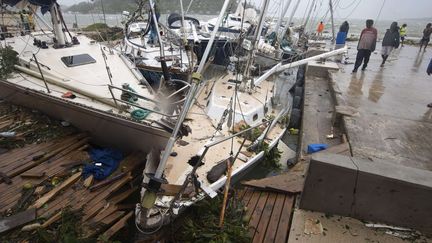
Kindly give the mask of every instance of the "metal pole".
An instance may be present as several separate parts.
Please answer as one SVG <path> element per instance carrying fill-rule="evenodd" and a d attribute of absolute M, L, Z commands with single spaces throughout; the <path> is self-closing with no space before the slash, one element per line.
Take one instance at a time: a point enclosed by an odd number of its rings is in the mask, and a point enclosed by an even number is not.
<path fill-rule="evenodd" d="M 101 5 L 103 16 L 104 21 L 105 25 L 107 24 L 106 20 L 105 11 L 104 7 L 103 0 L 101 0 Z"/>
<path fill-rule="evenodd" d="M 181 21 L 182 19 L 181 24 L 184 29 L 185 27 L 184 21 L 185 21 L 184 17 L 184 13 L 183 4 L 182 0 L 180 0 L 181 15 Z"/>
<path fill-rule="evenodd" d="M 332 33 L 332 49 L 335 43 L 335 29 L 334 22 L 333 11 L 333 7 L 332 0 L 329 0 L 329 5 L 331 16 Z"/>
<path fill-rule="evenodd" d="M 286 4 L 284 9 L 282 11 L 277 23 L 275 30 L 276 34 L 278 33 L 281 23 L 292 1 L 293 0 L 288 0 L 287 4 Z"/>
<path fill-rule="evenodd" d="M 153 0 L 149 0 L 152 14 L 153 21 L 155 25 L 155 28 L 157 33 L 158 39 L 160 46 L 160 55 L 161 57 L 165 57 L 164 50 L 164 46 L 163 42 L 161 38 L 160 32 L 158 24 L 158 22 L 154 8 L 154 2 Z"/>
<path fill-rule="evenodd" d="M 42 71 L 40 67 L 40 65 L 37 59 L 35 54 L 33 54 L 33 58 L 34 58 L 37 65 L 39 71 L 43 80 L 48 93 L 52 93 L 51 92 L 48 86 Z"/>
<path fill-rule="evenodd" d="M 294 8 L 291 13 L 290 17 L 283 31 L 282 32 L 280 37 L 278 38 L 281 39 L 282 39 L 289 27 L 291 23 L 295 13 L 297 10 L 299 6 L 300 2 L 300 0 L 297 0 L 297 2 Z"/>
<path fill-rule="evenodd" d="M 308 23 L 313 9 L 315 5 L 316 0 L 313 0 L 313 1 L 310 8 L 307 16 L 304 23 L 303 22 L 303 27 L 305 31 L 306 29 L 306 27 Z"/>
<path fill-rule="evenodd" d="M 339 49 L 328 52 L 318 55 L 304 59 L 298 61 L 283 65 L 280 63 L 276 65 L 261 76 L 255 80 L 255 84 L 258 84 L 273 74 L 283 71 L 283 70 L 299 66 L 305 64 L 306 64 L 310 61 L 317 60 L 324 58 L 327 58 L 332 56 L 341 54 L 347 51 L 347 46 L 343 48 Z"/>
<path fill-rule="evenodd" d="M 245 83 L 249 76 L 250 66 L 252 65 L 254 52 L 255 50 L 256 43 L 258 39 L 260 36 L 263 26 L 263 22 L 264 16 L 266 12 L 268 6 L 269 0 L 265 0 L 264 3 L 263 7 L 263 11 L 261 15 L 260 16 L 258 23 L 258 29 L 256 29 L 254 37 L 251 44 L 251 50 L 249 51 L 249 55 L 244 72 L 243 77 L 243 83 L 244 81 Z M 253 88 L 253 82 L 251 82 L 251 88 Z"/>

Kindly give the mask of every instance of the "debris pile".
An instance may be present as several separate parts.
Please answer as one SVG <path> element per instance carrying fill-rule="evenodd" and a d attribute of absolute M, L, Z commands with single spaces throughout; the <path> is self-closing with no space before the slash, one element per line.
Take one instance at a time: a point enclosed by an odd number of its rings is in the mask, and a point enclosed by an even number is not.
<path fill-rule="evenodd" d="M 25 146 L 27 144 L 42 143 L 53 139 L 71 134 L 76 132 L 75 128 L 68 125 L 66 121 L 61 122 L 50 118 L 42 114 L 35 110 L 32 110 L 16 106 L 0 100 L 0 153 L 5 152 L 9 149 L 17 148 Z"/>
<path fill-rule="evenodd" d="M 58 243 L 64 235 L 61 231 L 73 227 L 76 239 L 96 239 L 100 237 L 107 240 L 126 225 L 128 220 L 133 217 L 134 204 L 124 203 L 132 194 L 137 193 L 141 179 L 140 171 L 142 171 L 144 155 L 136 153 L 126 156 L 119 164 L 116 170 L 103 180 L 97 181 L 92 174 L 84 178 L 83 167 L 93 163 L 88 151 L 93 149 L 89 143 L 89 137 L 83 133 L 76 133 L 42 143 L 33 143 L 20 148 L 13 149 L 0 155 L 0 191 L 2 195 L 0 199 L 0 243 L 12 240 L 21 241 L 35 237 Z M 75 219 L 72 225 L 64 225 L 71 218 Z"/>

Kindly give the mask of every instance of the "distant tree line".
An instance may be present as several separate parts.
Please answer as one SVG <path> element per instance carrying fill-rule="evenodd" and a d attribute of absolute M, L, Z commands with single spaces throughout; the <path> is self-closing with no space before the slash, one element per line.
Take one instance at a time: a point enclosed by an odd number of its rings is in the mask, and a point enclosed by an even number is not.
<path fill-rule="evenodd" d="M 215 14 L 219 13 L 221 8 L 223 4 L 223 0 L 194 0 L 190 7 L 189 12 L 190 13 Z M 133 11 L 137 5 L 136 0 L 103 0 L 104 9 L 106 13 L 120 13 L 123 11 Z M 96 0 L 92 2 L 82 2 L 73 5 L 65 9 L 67 11 L 82 13 L 86 14 L 92 12 L 101 12 L 102 10 L 101 0 Z M 157 1 L 160 11 L 163 13 L 180 12 L 179 0 L 159 0 Z M 229 8 L 229 12 L 234 12 L 237 7 L 236 1 L 230 1 L 232 2 Z M 183 0 L 183 4 L 185 11 L 188 6 L 191 0 Z M 249 4 L 246 5 L 254 7 Z"/>

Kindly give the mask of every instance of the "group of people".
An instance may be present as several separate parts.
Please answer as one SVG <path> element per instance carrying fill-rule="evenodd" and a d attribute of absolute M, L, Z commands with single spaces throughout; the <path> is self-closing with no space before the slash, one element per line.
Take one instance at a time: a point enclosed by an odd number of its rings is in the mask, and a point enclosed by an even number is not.
<path fill-rule="evenodd" d="M 362 69 L 364 71 L 368 64 L 371 53 L 375 50 L 376 46 L 377 38 L 377 30 L 373 26 L 374 22 L 369 18 L 366 22 L 366 28 L 362 30 L 359 40 L 357 48 L 358 52 L 357 53 L 356 59 L 352 73 L 356 73 L 359 67 L 363 64 Z M 390 27 L 386 32 L 382 41 L 382 45 L 381 54 L 382 60 L 381 67 L 383 67 L 393 49 L 398 48 L 401 43 L 402 47 L 406 36 L 407 28 L 406 23 L 399 27 L 397 22 L 393 22 Z M 422 47 L 425 52 L 430 39 L 432 32 L 432 23 L 428 23 L 423 31 L 423 36 L 420 42 L 420 51 Z"/>

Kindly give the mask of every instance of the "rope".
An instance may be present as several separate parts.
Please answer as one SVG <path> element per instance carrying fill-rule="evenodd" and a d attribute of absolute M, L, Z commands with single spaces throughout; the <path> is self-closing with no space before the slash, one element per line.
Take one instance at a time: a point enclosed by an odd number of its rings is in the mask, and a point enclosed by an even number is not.
<path fill-rule="evenodd" d="M 131 112 L 131 116 L 133 119 L 140 120 L 144 120 L 151 112 L 147 110 L 139 109 L 137 109 Z"/>
<path fill-rule="evenodd" d="M 386 1 L 387 0 L 383 0 L 383 2 L 379 12 L 376 18 L 375 23 L 376 24 L 377 23 L 379 18 L 381 14 Z"/>

